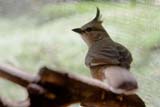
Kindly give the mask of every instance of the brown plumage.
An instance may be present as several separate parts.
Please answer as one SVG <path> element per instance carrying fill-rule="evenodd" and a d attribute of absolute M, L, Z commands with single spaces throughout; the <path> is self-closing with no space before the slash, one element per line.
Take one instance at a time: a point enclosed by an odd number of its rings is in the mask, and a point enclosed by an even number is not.
<path fill-rule="evenodd" d="M 73 31 L 77 32 L 77 33 L 81 34 L 82 39 L 87 43 L 89 49 L 85 59 L 85 62 L 86 66 L 90 68 L 92 76 L 97 79 L 98 79 L 107 83 L 112 91 L 116 93 L 123 94 L 133 94 L 138 87 L 137 82 L 132 73 L 129 71 L 131 62 L 132 62 L 132 56 L 128 49 L 126 48 L 122 45 L 118 43 L 113 41 L 110 37 L 108 33 L 107 33 L 102 25 L 102 21 L 100 19 L 100 12 L 98 8 L 97 9 L 97 13 L 95 18 L 91 21 L 80 28 L 73 29 Z"/>

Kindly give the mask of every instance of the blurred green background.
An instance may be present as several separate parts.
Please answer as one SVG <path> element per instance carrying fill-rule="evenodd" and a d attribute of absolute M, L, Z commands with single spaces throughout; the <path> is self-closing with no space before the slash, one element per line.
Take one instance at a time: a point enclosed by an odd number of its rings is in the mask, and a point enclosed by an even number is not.
<path fill-rule="evenodd" d="M 146 103 L 147 107 L 160 107 L 160 37 L 160 0 L 0 0 L 0 63 L 7 63 L 25 70 L 33 74 L 37 73 L 39 68 L 45 65 L 55 68 L 61 68 L 66 69 L 72 72 L 72 73 L 90 76 L 89 71 L 84 65 L 84 61 L 85 55 L 87 51 L 87 47 L 79 35 L 71 31 L 72 27 L 73 28 L 79 27 L 91 20 L 95 16 L 96 10 L 96 6 L 100 8 L 102 14 L 103 24 L 106 29 L 112 38 L 116 41 L 126 46 L 130 50 L 133 55 L 132 72 L 137 76 L 140 87 L 138 94 L 143 98 Z M 14 100 L 21 100 L 25 99 L 26 95 L 26 91 L 22 88 L 12 83 L 7 81 L 0 78 L 0 95 Z"/>

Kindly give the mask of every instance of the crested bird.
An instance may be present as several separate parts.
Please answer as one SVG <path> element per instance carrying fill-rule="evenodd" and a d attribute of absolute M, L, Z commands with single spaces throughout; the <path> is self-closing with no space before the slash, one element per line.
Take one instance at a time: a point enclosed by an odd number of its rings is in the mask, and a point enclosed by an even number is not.
<path fill-rule="evenodd" d="M 88 50 L 87 54 L 85 58 L 85 65 L 90 69 L 92 77 L 106 83 L 111 91 L 117 94 L 123 94 L 127 95 L 134 94 L 138 88 L 138 84 L 136 79 L 132 73 L 130 71 L 130 67 L 132 60 L 132 56 L 129 50 L 124 46 L 119 43 L 118 43 L 111 39 L 110 35 L 108 33 L 102 25 L 102 23 L 100 11 L 98 7 L 96 15 L 91 21 L 79 28 L 72 29 L 72 31 L 73 31 L 81 35 L 82 38 L 87 45 L 88 46 Z"/>

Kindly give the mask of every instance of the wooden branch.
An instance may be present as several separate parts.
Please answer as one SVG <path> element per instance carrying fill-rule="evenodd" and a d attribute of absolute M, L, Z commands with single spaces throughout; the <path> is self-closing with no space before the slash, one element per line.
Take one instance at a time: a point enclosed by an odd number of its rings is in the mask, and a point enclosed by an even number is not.
<path fill-rule="evenodd" d="M 34 76 L 28 74 L 23 72 L 20 70 L 10 67 L 2 65 L 0 65 L 0 77 L 2 77 L 9 80 L 14 82 L 22 86 L 27 88 L 29 96 L 30 101 L 30 105 L 27 107 L 65 107 L 76 102 L 78 102 L 85 107 L 145 107 L 145 105 L 141 98 L 136 95 L 129 95 L 131 96 L 121 95 L 115 94 L 109 90 L 108 86 L 102 82 L 98 80 L 81 76 L 74 75 L 62 70 L 52 70 L 45 67 L 40 70 L 38 75 L 34 77 Z"/>
<path fill-rule="evenodd" d="M 145 107 L 145 105 L 143 101 L 136 95 L 132 95 L 128 96 L 115 94 L 110 91 L 107 85 L 106 85 L 100 81 L 94 79 L 81 76 L 77 76 L 69 73 L 57 70 L 52 70 L 45 67 L 40 70 L 39 75 L 41 78 L 39 84 L 46 88 L 52 92 L 55 93 L 56 98 L 54 100 L 54 107 L 61 107 L 57 105 L 63 105 L 62 107 L 71 103 L 78 102 L 80 102 L 83 106 L 90 107 Z"/>
<path fill-rule="evenodd" d="M 0 64 L 0 77 L 5 78 L 3 79 L 7 79 L 11 81 L 24 87 L 27 87 L 28 85 L 28 84 L 33 82 L 38 81 L 38 76 L 33 76 L 29 74 L 28 73 L 14 67 L 8 66 L 10 65 Z"/>

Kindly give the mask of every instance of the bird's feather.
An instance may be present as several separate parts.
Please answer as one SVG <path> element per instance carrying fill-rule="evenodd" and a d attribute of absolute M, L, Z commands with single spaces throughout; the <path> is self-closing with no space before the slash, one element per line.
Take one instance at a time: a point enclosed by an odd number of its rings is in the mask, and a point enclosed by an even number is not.
<path fill-rule="evenodd" d="M 85 64 L 88 66 L 106 65 L 118 65 L 123 66 L 127 68 L 129 68 L 130 65 L 132 61 L 132 57 L 129 51 L 124 47 L 120 45 L 107 45 L 99 46 L 98 42 L 96 45 L 98 46 L 92 48 L 92 46 L 90 49 L 87 54 Z"/>
<path fill-rule="evenodd" d="M 103 81 L 107 83 L 110 87 L 110 89 L 116 93 L 121 94 L 131 94 L 135 93 L 135 92 L 138 88 L 137 82 L 136 79 L 131 72 L 130 72 L 126 69 L 121 67 L 113 66 L 105 68 L 102 72 L 104 72 L 105 77 Z"/>

